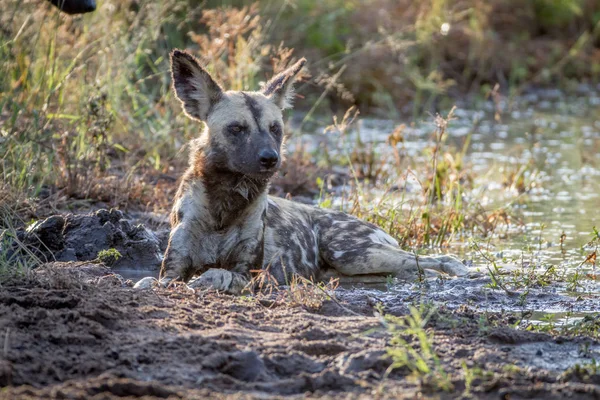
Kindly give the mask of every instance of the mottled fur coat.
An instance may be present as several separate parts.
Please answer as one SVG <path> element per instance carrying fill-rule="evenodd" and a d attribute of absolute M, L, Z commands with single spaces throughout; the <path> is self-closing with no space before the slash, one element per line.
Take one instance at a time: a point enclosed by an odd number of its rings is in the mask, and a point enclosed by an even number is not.
<path fill-rule="evenodd" d="M 193 284 L 236 293 L 240 291 L 249 283 L 251 270 L 267 269 L 281 285 L 288 282 L 294 274 L 317 279 L 325 272 L 332 269 L 343 275 L 361 275 L 368 274 L 393 275 L 403 279 L 415 279 L 420 269 L 461 276 L 468 271 L 461 262 L 450 256 L 416 258 L 413 254 L 401 250 L 395 240 L 378 227 L 341 212 L 312 207 L 267 195 L 269 180 L 280 167 L 283 138 L 282 110 L 289 106 L 293 95 L 292 86 L 295 78 L 305 64 L 304 58 L 276 76 L 258 92 L 224 91 L 188 52 L 176 50 L 171 54 L 172 77 L 175 92 L 189 118 L 204 122 L 204 130 L 192 146 L 189 168 L 183 178 L 175 200 L 171 219 L 172 229 L 161 272 L 162 280 L 180 279 L 187 282 L 195 275 L 201 275 Z"/>

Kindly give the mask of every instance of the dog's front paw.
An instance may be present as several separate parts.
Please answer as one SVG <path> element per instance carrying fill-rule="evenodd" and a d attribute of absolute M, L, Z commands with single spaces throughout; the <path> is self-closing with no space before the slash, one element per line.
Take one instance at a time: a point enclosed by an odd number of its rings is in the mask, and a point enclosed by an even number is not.
<path fill-rule="evenodd" d="M 208 289 L 210 288 L 223 291 L 228 291 L 231 289 L 233 280 L 233 273 L 227 270 L 211 268 L 205 272 L 198 278 L 188 283 L 188 287 L 193 288 L 201 288 Z"/>
<path fill-rule="evenodd" d="M 454 276 L 467 276 L 469 273 L 469 269 L 459 260 L 451 256 L 446 255 L 442 256 L 434 257 L 440 264 L 440 270 L 445 273 Z"/>

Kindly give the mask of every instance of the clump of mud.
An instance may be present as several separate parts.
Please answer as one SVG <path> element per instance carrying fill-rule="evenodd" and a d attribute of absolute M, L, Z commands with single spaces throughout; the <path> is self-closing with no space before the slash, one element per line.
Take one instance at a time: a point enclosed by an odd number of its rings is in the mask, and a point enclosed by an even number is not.
<path fill-rule="evenodd" d="M 122 255 L 110 265 L 117 268 L 151 271 L 157 271 L 160 267 L 168 236 L 168 231 L 159 232 L 155 233 L 141 224 L 136 224 L 129 219 L 119 210 L 99 210 L 93 213 L 81 215 L 56 215 L 37 222 L 25 229 L 17 230 L 15 238 L 4 233 L 0 240 L 0 253 L 5 253 L 9 257 L 27 257 L 29 253 L 35 255 L 41 262 L 64 261 L 89 261 L 97 259 L 99 252 L 103 250 L 115 249 Z"/>

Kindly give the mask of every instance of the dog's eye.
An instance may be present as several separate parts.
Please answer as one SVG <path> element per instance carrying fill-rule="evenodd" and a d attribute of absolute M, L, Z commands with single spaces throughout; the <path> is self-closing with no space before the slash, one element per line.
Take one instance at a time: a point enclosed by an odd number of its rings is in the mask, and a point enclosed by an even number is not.
<path fill-rule="evenodd" d="M 277 123 L 272 123 L 270 127 L 270 132 L 275 135 L 279 135 L 281 132 L 281 128 L 279 124 Z"/>
<path fill-rule="evenodd" d="M 237 134 L 242 132 L 245 131 L 245 127 L 241 125 L 237 124 L 235 124 L 228 127 L 228 128 L 230 132 Z"/>

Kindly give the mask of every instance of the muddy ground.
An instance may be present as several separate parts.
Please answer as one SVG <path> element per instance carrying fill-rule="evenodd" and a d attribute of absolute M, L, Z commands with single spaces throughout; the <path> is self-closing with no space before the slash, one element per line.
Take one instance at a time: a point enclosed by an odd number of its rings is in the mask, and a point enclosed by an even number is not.
<path fill-rule="evenodd" d="M 590 339 L 557 337 L 510 328 L 516 317 L 479 311 L 473 306 L 446 307 L 441 303 L 427 326 L 434 335 L 434 349 L 453 386 L 449 391 L 441 390 L 435 379 L 414 377 L 406 367 L 398 368 L 385 375 L 392 361 L 386 352 L 390 347 L 391 335 L 376 312 L 381 301 L 372 291 L 338 289 L 334 300 L 324 300 L 317 308 L 286 301 L 285 292 L 259 296 L 232 296 L 211 292 L 194 292 L 183 287 L 139 290 L 103 265 L 71 262 L 43 266 L 28 275 L 5 283 L 0 291 L 0 382 L 2 399 L 56 398 L 80 399 L 145 398 L 266 398 L 292 397 L 329 398 L 414 398 L 419 397 L 450 398 L 465 397 L 465 365 L 474 375 L 469 391 L 477 398 L 600 398 L 600 376 L 576 371 L 565 372 L 570 365 L 589 363 L 598 353 L 598 343 Z M 406 315 L 415 295 L 398 293 L 392 301 L 384 299 L 384 314 Z M 416 340 L 405 334 L 405 339 L 417 348 Z"/>
<path fill-rule="evenodd" d="M 210 291 L 194 291 L 182 285 L 167 288 L 133 289 L 134 282 L 123 277 L 121 270 L 147 275 L 156 275 L 168 230 L 149 230 L 118 211 L 101 210 L 85 215 L 54 216 L 21 229 L 0 241 L 1 252 L 18 258 L 37 257 L 41 265 L 31 271 L 0 282 L 0 399 L 59 398 L 75 399 L 150 398 L 273 398 L 285 397 L 338 398 L 536 398 L 600 398 L 600 374 L 591 366 L 600 356 L 600 343 L 588 337 L 562 337 L 524 330 L 527 310 L 567 310 L 579 314 L 599 310 L 600 295 L 567 296 L 560 287 L 530 288 L 525 302 L 519 294 L 489 289 L 490 279 L 481 274 L 462 279 L 434 280 L 418 284 L 395 284 L 392 288 L 349 285 L 327 292 L 310 285 L 259 294 L 232 296 Z M 381 316 L 407 316 L 411 305 L 421 304 L 434 310 L 426 328 L 440 367 L 430 358 L 425 361 L 435 372 L 416 374 L 407 367 L 390 368 L 394 360 L 388 352 L 399 347 L 393 343 L 392 323 Z M 408 342 L 399 348 L 399 355 L 411 347 L 424 354 L 415 335 L 404 333 L 398 336 Z M 98 259 L 99 250 L 115 248 L 124 256 L 117 260 Z"/>

